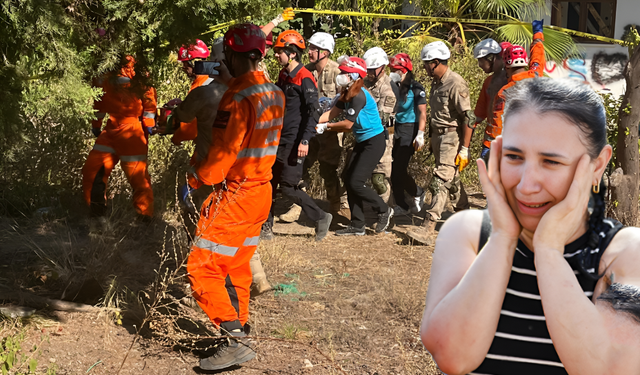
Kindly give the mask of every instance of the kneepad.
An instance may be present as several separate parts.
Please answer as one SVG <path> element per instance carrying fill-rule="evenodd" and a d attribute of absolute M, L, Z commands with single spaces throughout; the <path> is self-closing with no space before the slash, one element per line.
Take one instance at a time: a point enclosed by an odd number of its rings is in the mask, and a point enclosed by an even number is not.
<path fill-rule="evenodd" d="M 379 195 L 381 195 L 387 192 L 387 190 L 385 175 L 382 173 L 373 173 L 371 178 L 373 187 Z"/>

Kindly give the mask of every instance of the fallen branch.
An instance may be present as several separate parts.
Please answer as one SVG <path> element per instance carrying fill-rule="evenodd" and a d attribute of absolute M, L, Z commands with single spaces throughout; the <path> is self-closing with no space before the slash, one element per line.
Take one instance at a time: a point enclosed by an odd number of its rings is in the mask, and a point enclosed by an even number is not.
<path fill-rule="evenodd" d="M 89 305 L 44 297 L 23 291 L 11 291 L 4 288 L 0 292 L 0 300 L 6 300 L 15 301 L 22 305 L 39 309 L 48 308 L 58 311 L 77 312 L 98 312 L 104 310 L 101 308 Z"/>

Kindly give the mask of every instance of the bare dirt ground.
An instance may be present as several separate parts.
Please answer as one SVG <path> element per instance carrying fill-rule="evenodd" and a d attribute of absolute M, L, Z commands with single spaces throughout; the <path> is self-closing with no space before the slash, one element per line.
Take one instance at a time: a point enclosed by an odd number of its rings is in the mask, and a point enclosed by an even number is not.
<path fill-rule="evenodd" d="M 125 213 L 112 214 L 113 229 L 108 235 L 88 235 L 88 224 L 80 219 L 73 221 L 54 217 L 24 220 L 0 219 L 0 301 L 4 306 L 21 303 L 11 293 L 17 291 L 98 306 L 99 310 L 91 312 L 66 312 L 40 306 L 35 315 L 24 320 L 6 319 L 0 322 L 0 338 L 24 334 L 23 355 L 37 360 L 37 373 L 66 374 L 116 374 L 122 365 L 121 374 L 185 374 L 204 373 L 197 368 L 199 356 L 208 352 L 202 349 L 211 343 L 201 339 L 215 331 L 201 310 L 189 306 L 180 267 L 186 248 L 185 234 L 177 224 L 162 219 L 150 224 L 139 223 Z M 409 244 L 400 231 L 361 237 L 336 237 L 332 231 L 324 241 L 317 243 L 310 236 L 313 231 L 302 219 L 299 224 L 276 224 L 275 232 L 280 234 L 270 241 L 262 241 L 259 247 L 265 269 L 274 290 L 252 298 L 250 325 L 257 355 L 256 359 L 224 373 L 254 374 L 441 374 L 419 339 L 419 326 L 429 279 L 433 247 Z M 419 218 L 398 218 L 396 222 L 407 225 L 421 223 Z M 135 334 L 145 318 L 144 329 Z"/>

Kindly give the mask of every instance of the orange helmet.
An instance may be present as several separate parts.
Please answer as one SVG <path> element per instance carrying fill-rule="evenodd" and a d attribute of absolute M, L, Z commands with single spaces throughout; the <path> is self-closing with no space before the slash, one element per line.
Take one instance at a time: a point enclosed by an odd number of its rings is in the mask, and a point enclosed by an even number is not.
<path fill-rule="evenodd" d="M 284 48 L 292 46 L 296 46 L 301 50 L 305 50 L 306 46 L 304 39 L 297 31 L 293 30 L 288 30 L 279 34 L 273 47 L 274 48 Z"/>

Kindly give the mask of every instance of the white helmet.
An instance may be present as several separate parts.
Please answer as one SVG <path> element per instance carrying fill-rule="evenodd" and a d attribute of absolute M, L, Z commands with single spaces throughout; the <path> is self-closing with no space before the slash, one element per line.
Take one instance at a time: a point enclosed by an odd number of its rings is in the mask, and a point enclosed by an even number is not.
<path fill-rule="evenodd" d="M 424 61 L 428 61 L 436 59 L 441 60 L 448 60 L 450 57 L 450 52 L 448 48 L 443 41 L 437 41 L 428 44 L 422 49 L 421 54 L 421 59 Z"/>
<path fill-rule="evenodd" d="M 389 64 L 389 60 L 387 54 L 382 48 L 378 47 L 373 47 L 365 52 L 363 57 L 367 67 L 367 69 L 375 69 Z"/>
<path fill-rule="evenodd" d="M 332 35 L 324 32 L 315 32 L 308 41 L 308 44 L 311 44 L 323 50 L 327 50 L 331 53 L 335 52 L 334 51 L 335 43 L 334 39 Z"/>
<path fill-rule="evenodd" d="M 502 50 L 500 44 L 494 40 L 489 38 L 478 43 L 474 48 L 473 52 L 476 59 L 479 59 L 485 57 L 490 54 L 499 54 Z"/>

